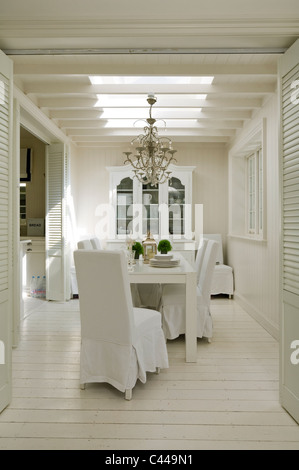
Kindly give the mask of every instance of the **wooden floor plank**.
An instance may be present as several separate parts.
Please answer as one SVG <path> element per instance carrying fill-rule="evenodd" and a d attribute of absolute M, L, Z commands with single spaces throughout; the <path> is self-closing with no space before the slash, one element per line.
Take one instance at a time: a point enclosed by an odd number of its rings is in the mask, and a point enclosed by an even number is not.
<path fill-rule="evenodd" d="M 79 303 L 76 299 L 69 302 L 48 302 L 38 299 L 30 299 L 26 305 L 27 317 L 22 325 L 20 343 L 13 353 L 13 398 L 11 404 L 0 415 L 0 449 L 94 449 L 121 450 L 184 449 L 188 450 L 207 449 L 299 449 L 299 426 L 279 404 L 278 385 L 279 372 L 278 367 L 279 350 L 277 341 L 239 306 L 234 299 L 212 298 L 212 313 L 214 325 L 214 336 L 211 345 L 205 340 L 198 340 L 198 360 L 196 364 L 185 364 L 185 346 L 183 337 L 167 342 L 170 368 L 158 374 L 148 374 L 147 384 L 138 383 L 133 391 L 133 400 L 125 401 L 123 394 L 107 384 L 90 384 L 83 392 L 79 387 L 80 331 Z"/>

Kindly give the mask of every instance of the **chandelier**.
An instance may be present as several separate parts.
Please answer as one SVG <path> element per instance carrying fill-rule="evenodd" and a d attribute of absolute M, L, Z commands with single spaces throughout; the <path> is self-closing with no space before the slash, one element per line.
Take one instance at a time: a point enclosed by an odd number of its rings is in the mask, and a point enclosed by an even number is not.
<path fill-rule="evenodd" d="M 136 154 L 131 157 L 132 152 L 123 152 L 127 157 L 124 163 L 132 164 L 134 175 L 138 180 L 144 184 L 149 184 L 156 186 L 165 182 L 170 178 L 171 173 L 168 169 L 169 165 L 172 161 L 176 161 L 173 155 L 177 152 L 172 147 L 171 139 L 164 137 L 159 137 L 157 128 L 155 125 L 156 119 L 152 118 L 152 107 L 157 100 L 154 94 L 148 94 L 147 101 L 150 106 L 149 113 L 149 117 L 145 121 L 148 125 L 144 127 L 144 134 L 141 134 L 131 141 L 131 145 L 136 145 L 135 150 Z M 165 121 L 162 122 L 166 125 Z"/>

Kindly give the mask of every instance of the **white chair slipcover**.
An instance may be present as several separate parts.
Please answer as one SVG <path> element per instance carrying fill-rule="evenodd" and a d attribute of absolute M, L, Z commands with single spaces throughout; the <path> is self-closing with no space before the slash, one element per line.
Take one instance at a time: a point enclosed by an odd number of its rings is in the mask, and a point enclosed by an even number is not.
<path fill-rule="evenodd" d="M 216 264 L 213 276 L 211 290 L 211 295 L 226 294 L 230 297 L 234 294 L 234 280 L 233 271 L 232 267 L 224 264 L 223 255 L 222 237 L 221 234 L 205 234 L 204 236 L 205 238 L 217 241 L 219 243 L 219 247 L 216 260 Z"/>
<path fill-rule="evenodd" d="M 211 295 L 226 294 L 232 297 L 234 293 L 234 289 L 233 272 L 232 267 L 222 264 L 216 264 L 215 267 L 212 282 L 211 291 Z"/>
<path fill-rule="evenodd" d="M 207 240 L 199 276 L 197 288 L 197 337 L 201 338 L 204 337 L 211 339 L 212 335 L 212 318 L 210 312 L 210 299 L 211 295 L 210 290 L 217 252 L 218 246 L 217 241 Z M 163 329 L 166 339 L 174 339 L 180 335 L 185 333 L 185 286 L 179 286 L 168 284 L 163 287 L 161 307 L 160 310 L 162 314 Z"/>
<path fill-rule="evenodd" d="M 198 284 L 204 256 L 208 240 L 206 239 L 201 239 L 201 241 L 198 249 L 197 252 L 195 260 L 195 267 L 197 274 L 197 284 Z M 183 285 L 176 285 L 175 287 L 171 287 L 171 290 L 176 290 L 178 295 L 185 295 L 185 286 Z M 167 293 L 168 288 L 165 287 L 169 285 L 167 284 L 162 284 L 161 287 L 161 292 L 159 298 L 159 310 L 161 311 L 162 292 L 166 292 Z"/>
<path fill-rule="evenodd" d="M 81 240 L 77 242 L 77 245 L 78 249 L 91 250 L 93 249 L 93 247 L 91 243 L 90 239 L 85 239 L 87 240 Z"/>
<path fill-rule="evenodd" d="M 160 284 L 132 284 L 132 293 L 134 306 L 138 306 L 145 308 L 150 308 L 155 310 L 159 310 L 159 306 L 161 301 L 162 289 Z"/>
<path fill-rule="evenodd" d="M 71 282 L 71 291 L 73 296 L 77 296 L 78 294 L 78 288 L 76 272 L 75 266 L 71 266 L 70 270 Z M 86 239 L 77 242 L 77 248 L 80 249 L 85 249 L 89 250 L 93 249 L 93 245 L 91 239 Z"/>
<path fill-rule="evenodd" d="M 91 237 L 90 241 L 93 249 L 98 249 L 98 250 L 102 249 L 101 243 L 99 239 L 96 237 L 92 238 Z"/>
<path fill-rule="evenodd" d="M 195 260 L 195 267 L 197 274 L 197 285 L 199 282 L 199 280 L 202 266 L 203 262 L 204 256 L 206 249 L 208 241 L 207 239 L 203 238 L 198 249 Z"/>
<path fill-rule="evenodd" d="M 91 249 L 97 250 L 102 249 L 100 241 L 98 238 L 92 238 L 79 241 L 77 244 L 78 249 L 93 250 Z M 131 293 L 134 307 L 138 307 L 145 306 L 141 301 L 137 284 L 131 284 Z M 76 276 L 76 272 L 75 267 L 71 271 L 71 286 L 73 295 L 78 295 L 78 288 Z"/>
<path fill-rule="evenodd" d="M 78 282 L 81 326 L 80 383 L 107 382 L 119 390 L 126 393 L 126 398 L 130 398 L 132 390 L 138 379 L 145 384 L 147 372 L 155 372 L 157 368 L 168 368 L 168 358 L 164 334 L 161 325 L 161 313 L 156 311 L 138 308 L 133 308 L 125 254 L 120 251 L 115 252 L 102 250 L 76 250 L 74 256 Z"/>

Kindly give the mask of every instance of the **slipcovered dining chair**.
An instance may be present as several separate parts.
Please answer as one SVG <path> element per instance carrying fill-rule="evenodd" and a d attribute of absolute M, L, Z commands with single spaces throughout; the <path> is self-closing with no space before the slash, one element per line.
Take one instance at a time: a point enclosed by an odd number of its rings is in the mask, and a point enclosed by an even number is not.
<path fill-rule="evenodd" d="M 161 300 L 162 290 L 160 284 L 132 284 L 132 293 L 134 305 L 150 309 L 158 310 Z"/>
<path fill-rule="evenodd" d="M 102 249 L 101 243 L 99 239 L 96 237 L 92 238 L 91 237 L 90 241 L 93 249 L 97 249 L 98 250 Z"/>
<path fill-rule="evenodd" d="M 197 274 L 197 285 L 199 282 L 199 280 L 202 266 L 203 262 L 204 256 L 206 249 L 208 241 L 207 239 L 203 238 L 200 243 L 196 256 L 195 261 L 195 267 Z"/>
<path fill-rule="evenodd" d="M 92 239 L 87 239 L 79 241 L 77 244 L 78 249 L 93 250 L 98 250 L 102 249 L 101 246 L 100 240 L 97 238 L 90 238 Z M 141 306 L 141 302 L 139 293 L 138 288 L 136 284 L 131 284 L 131 293 L 133 301 L 134 306 L 139 307 Z M 76 293 L 78 293 L 77 281 L 76 276 L 76 270 L 74 269 L 72 273 L 72 284 L 77 287 L 76 288 Z"/>
<path fill-rule="evenodd" d="M 76 250 L 74 254 L 78 283 L 81 326 L 80 379 L 81 389 L 88 383 L 101 382 L 108 383 L 125 394 L 125 399 L 132 399 L 132 390 L 138 379 L 145 384 L 147 372 L 155 372 L 161 368 L 168 368 L 168 358 L 165 339 L 161 325 L 161 312 L 139 308 L 133 308 L 125 253 L 121 251 L 89 250 Z"/>
<path fill-rule="evenodd" d="M 212 335 L 212 318 L 210 312 L 210 299 L 211 295 L 210 290 L 217 252 L 218 244 L 216 241 L 209 240 L 204 244 L 206 245 L 203 256 L 201 269 L 200 270 L 197 288 L 197 338 L 207 337 L 210 342 Z M 175 339 L 180 335 L 185 333 L 185 325 L 186 321 L 185 314 L 185 286 L 179 286 L 168 284 L 163 287 L 160 310 L 162 314 L 162 321 L 164 334 L 166 339 Z"/>
<path fill-rule="evenodd" d="M 86 240 L 81 240 L 77 242 L 77 245 L 78 249 L 90 250 L 94 248 L 93 247 L 91 243 L 90 239 L 84 239 Z"/>

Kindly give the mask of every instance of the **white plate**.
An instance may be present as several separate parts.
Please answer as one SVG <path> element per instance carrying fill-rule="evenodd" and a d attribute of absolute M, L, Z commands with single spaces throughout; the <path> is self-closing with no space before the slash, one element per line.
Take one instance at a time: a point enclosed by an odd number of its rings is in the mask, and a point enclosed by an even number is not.
<path fill-rule="evenodd" d="M 154 258 L 154 259 L 159 260 L 169 260 L 173 258 L 173 255 L 171 254 L 156 254 Z"/>
<path fill-rule="evenodd" d="M 155 267 L 164 267 L 166 268 L 171 267 L 175 267 L 179 265 L 180 264 L 180 260 L 177 259 L 173 260 L 161 260 L 151 259 L 150 262 L 150 266 Z"/>

